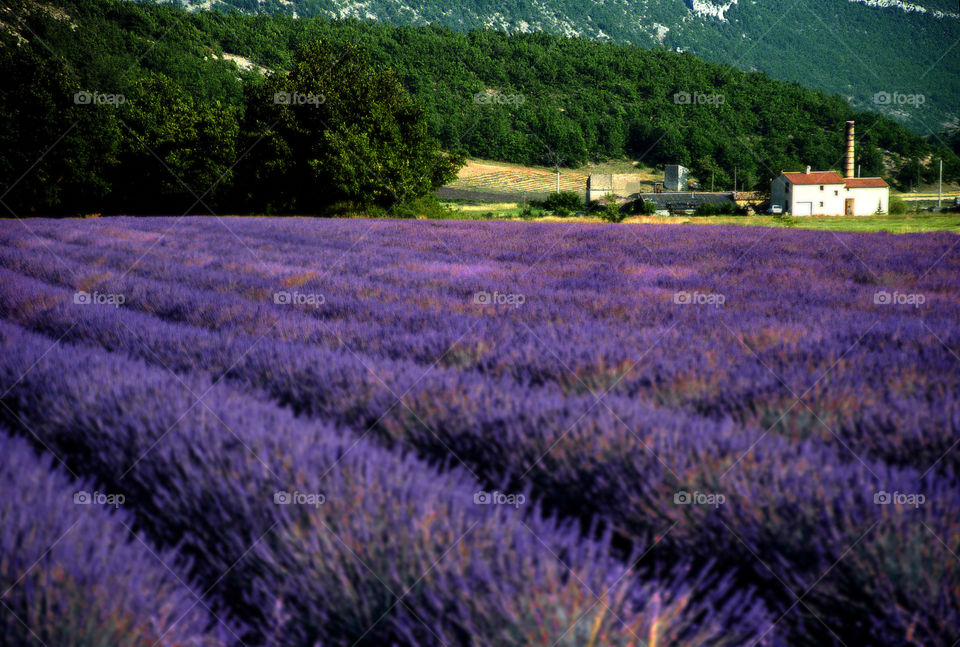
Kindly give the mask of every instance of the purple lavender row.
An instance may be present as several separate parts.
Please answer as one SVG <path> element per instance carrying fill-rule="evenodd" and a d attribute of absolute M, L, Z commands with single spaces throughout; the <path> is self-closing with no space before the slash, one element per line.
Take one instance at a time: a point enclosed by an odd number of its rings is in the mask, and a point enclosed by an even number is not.
<path fill-rule="evenodd" d="M 930 346 L 911 349 L 901 346 L 898 355 L 890 352 L 890 339 L 923 337 L 925 323 L 913 322 L 864 321 L 861 332 L 843 341 L 847 349 L 857 345 L 862 370 L 833 374 L 827 369 L 812 378 L 806 361 L 774 362 L 772 369 L 786 377 L 780 378 L 760 362 L 753 361 L 746 370 L 729 376 L 704 374 L 713 392 L 711 402 L 726 397 L 725 403 L 736 402 L 745 391 L 752 393 L 741 406 L 752 411 L 748 421 L 736 415 L 729 404 L 719 407 L 701 401 L 695 406 L 683 398 L 661 403 L 673 409 L 686 408 L 715 420 L 735 419 L 746 429 L 761 429 L 790 436 L 816 436 L 849 457 L 875 457 L 894 464 L 956 473 L 960 454 L 950 451 L 960 433 L 960 386 L 949 388 L 960 375 L 954 368 L 956 360 L 944 346 L 927 334 Z M 431 392 L 445 393 L 448 383 L 466 380 L 477 381 L 486 374 L 455 371 L 449 367 L 428 369 L 408 361 L 362 357 L 349 350 L 326 351 L 313 345 L 289 345 L 279 342 L 268 346 L 285 356 L 294 353 L 305 360 L 292 366 L 306 366 L 307 375 L 297 375 L 294 384 L 274 385 L 287 378 L 274 372 L 269 361 L 261 362 L 260 374 L 244 378 L 261 387 L 267 374 L 267 390 L 299 411 L 340 417 L 337 422 L 354 426 L 372 424 L 411 386 L 424 402 Z M 123 310 L 138 304 L 164 318 L 207 327 L 210 312 L 231 313 L 240 320 L 244 301 L 213 293 L 200 293 L 187 287 L 133 278 L 111 288 L 129 299 Z M 233 366 L 250 347 L 267 348 L 267 341 L 223 324 L 216 325 L 218 333 L 190 346 L 217 350 L 190 355 L 210 370 L 243 374 L 243 369 Z M 384 393 L 366 419 L 356 420 L 353 406 L 343 407 L 338 393 L 325 401 L 321 389 L 328 380 L 339 383 L 346 378 L 341 370 L 325 377 L 321 366 L 354 366 L 349 382 L 366 385 L 360 390 Z M 5 309 L 26 324 L 66 331 L 80 312 L 99 308 L 67 308 L 58 323 L 32 324 L 23 316 L 34 311 L 15 300 L 40 288 L 13 289 L 14 275 L 9 275 L 11 299 Z M 165 365 L 183 361 L 183 357 L 167 357 L 170 336 L 181 332 L 175 327 L 148 344 Z M 567 408 L 563 392 L 547 385 L 528 394 Z M 572 399 L 574 414 L 604 409 L 591 394 Z M 132 319 L 125 334 L 147 339 L 154 319 Z M 111 327 L 108 307 L 102 321 L 86 327 L 86 339 L 101 344 L 104 326 Z M 622 416 L 635 405 L 617 392 L 604 400 Z M 648 390 L 671 393 L 668 383 L 678 378 L 665 369 Z M 517 387 L 493 376 L 484 390 L 514 391 Z M 912 354 L 928 368 L 925 373 L 903 370 Z M 13 267 L 39 269 L 13 254 L 2 255 Z M 806 393 L 817 379 L 812 404 L 798 404 L 794 396 Z M 889 391 L 891 382 L 910 386 L 911 395 Z M 205 357 L 212 354 L 224 361 L 208 366 Z M 287 319 L 273 322 L 284 331 L 290 330 Z M 795 412 L 792 426 L 784 421 L 788 412 Z M 141 352 L 137 343 L 124 342 L 134 352 Z M 941 375 L 926 389 L 919 385 Z M 948 344 L 957 334 L 944 333 Z M 79 272 L 80 266 L 59 271 Z M 567 429 L 576 418 L 558 428 Z M 895 382 L 886 378 L 898 372 Z M 263 317 L 273 316 L 258 308 Z M 71 295 L 60 292 L 61 300 Z"/>
<path fill-rule="evenodd" d="M 159 551 L 131 533 L 134 519 L 126 510 L 128 502 L 122 494 L 99 491 L 88 483 L 72 481 L 50 455 L 39 456 L 24 439 L 10 436 L 7 429 L 0 427 L 0 567 L 0 646 L 48 645 L 86 647 L 98 645 L 128 645 L 132 647 L 218 647 L 235 642 L 240 629 L 212 617 L 199 592 L 191 589 L 179 576 L 185 566 L 172 551 Z"/>
<path fill-rule="evenodd" d="M 5 323 L 0 324 L 0 369 L 5 419 L 108 489 L 128 497 L 140 526 L 161 545 L 177 545 L 215 605 L 247 620 L 256 630 L 242 638 L 249 644 L 305 645 L 580 644 L 591 631 L 599 644 L 625 646 L 641 639 L 662 642 L 668 637 L 690 645 L 745 644 L 767 632 L 772 623 L 760 604 L 716 577 L 685 577 L 686 563 L 663 569 L 663 578 L 643 583 L 613 559 L 602 543 L 581 539 L 576 530 L 545 519 L 513 494 L 503 506 L 495 492 L 491 503 L 479 500 L 476 486 L 460 470 L 440 474 L 410 457 L 388 452 L 342 431 L 293 418 L 288 412 L 256 401 L 251 393 L 214 385 L 202 374 L 180 376 L 98 350 L 70 346 Z M 763 643 L 775 644 L 775 632 L 769 632 Z"/>
<path fill-rule="evenodd" d="M 814 350 L 788 345 L 786 352 L 761 346 L 748 334 L 745 342 L 757 347 L 756 351 L 743 348 L 730 329 L 741 324 L 714 322 L 715 333 L 735 348 L 675 356 L 686 345 L 674 343 L 688 331 L 660 330 L 664 340 L 655 340 L 645 370 L 635 369 L 640 377 L 626 377 L 635 387 L 613 391 L 672 407 L 685 408 L 715 419 L 734 418 L 747 427 L 758 427 L 791 436 L 817 435 L 822 439 L 893 463 L 956 472 L 960 454 L 949 451 L 960 432 L 960 376 L 949 348 L 960 345 L 960 333 L 949 310 L 922 319 L 857 312 L 832 328 L 829 344 L 823 336 L 813 339 Z M 255 338 L 282 330 L 282 338 L 320 341 L 310 335 L 310 323 L 294 309 L 252 302 L 236 296 L 189 288 L 187 277 L 170 283 L 129 276 L 123 281 L 100 282 L 101 290 L 124 295 L 126 305 L 168 319 Z M 91 288 L 80 276 L 101 277 L 99 269 L 65 259 L 57 248 L 57 258 L 44 263 L 9 248 L 0 253 L 0 260 L 18 271 L 63 284 Z M 553 351 L 543 353 L 539 347 L 550 337 L 559 345 L 593 348 L 590 344 L 559 344 L 570 337 L 552 330 L 537 332 L 536 348 L 516 351 L 517 362 L 531 366 L 540 361 L 536 355 L 555 356 Z M 398 344 L 387 356 L 410 359 L 410 345 L 375 324 L 355 325 L 364 336 Z M 599 380 L 586 374 L 575 385 L 579 391 L 604 392 L 615 379 Z M 537 379 L 527 373 L 525 383 L 556 383 L 537 370 Z M 449 364 L 463 355 L 447 352 Z M 481 370 L 484 375 L 498 375 L 486 367 Z M 660 348 L 672 348 L 671 353 L 660 353 Z M 499 330 L 511 328 L 498 322 Z M 629 363 L 617 370 L 627 371 Z"/>
<path fill-rule="evenodd" d="M 321 324 L 294 308 L 254 302 L 216 292 L 182 288 L 221 275 L 211 287 L 229 286 L 268 300 L 278 281 L 255 275 L 252 284 L 228 269 L 199 268 L 157 260 L 156 272 L 173 276 L 172 284 L 136 278 L 102 288 L 130 295 L 127 304 L 171 319 L 258 336 L 281 328 L 284 338 L 339 345 L 342 339 L 353 351 L 374 350 L 376 355 L 426 361 L 442 357 L 442 363 L 472 365 L 487 375 L 498 375 L 510 364 L 509 374 L 525 383 L 558 382 L 578 391 L 603 391 L 615 383 L 615 392 L 690 409 L 715 418 L 734 417 L 742 423 L 791 435 L 818 434 L 830 443 L 838 436 L 885 444 L 881 458 L 919 466 L 956 467 L 955 454 L 940 460 L 960 431 L 960 409 L 955 401 L 960 380 L 950 348 L 960 346 L 960 332 L 953 324 L 959 314 L 956 300 L 937 301 L 937 308 L 919 317 L 915 308 L 892 308 L 870 302 L 876 291 L 828 282 L 811 284 L 800 290 L 807 301 L 772 311 L 768 285 L 756 281 L 735 296 L 744 307 L 765 311 L 764 317 L 748 323 L 747 329 L 767 329 L 779 339 L 776 345 L 758 335 L 743 333 L 745 349 L 735 335 L 744 325 L 732 317 L 685 321 L 677 318 L 677 307 L 661 305 L 652 319 L 678 322 L 676 329 L 661 326 L 636 334 L 632 345 L 609 325 L 600 325 L 578 344 L 581 333 L 565 325 L 541 329 L 513 322 L 513 316 L 477 320 L 475 313 L 446 316 L 438 334 L 422 312 L 399 329 L 381 325 L 381 321 L 411 320 L 408 312 L 418 313 L 398 285 L 394 303 L 352 297 L 384 272 L 356 278 L 332 276 L 336 293 L 320 310 Z M 924 247 L 914 244 L 884 257 L 877 249 L 857 250 L 878 267 L 893 266 L 900 274 L 905 261 L 921 266 L 918 256 L 937 258 L 940 238 L 921 237 Z M 101 271 L 82 264 L 64 268 L 55 260 L 45 265 L 11 254 L 4 261 L 21 272 L 40 273 L 47 279 L 75 283 L 75 275 Z M 632 365 L 623 349 L 654 348 L 621 382 L 615 381 Z M 932 441 L 901 443 L 891 431 L 900 429 Z M 510 349 L 499 357 L 478 349 L 477 334 L 491 347 Z M 934 266 L 926 287 L 942 290 L 941 268 Z M 803 267 L 784 283 L 794 289 L 813 268 Z M 82 251 L 81 256 L 106 262 L 100 248 Z M 122 254 L 107 264 L 126 268 L 133 260 Z M 462 295 L 447 300 L 451 313 L 468 300 Z M 685 340 L 692 334 L 704 350 L 693 354 Z M 838 318 L 835 308 L 864 302 Z M 569 310 L 556 313 L 555 320 L 573 320 Z M 816 260 L 843 274 L 829 258 Z M 58 257 L 78 249 L 55 248 Z M 376 340 L 377 350 L 357 340 Z M 463 332 L 471 333 L 447 353 Z M 689 330 L 696 323 L 710 328 Z M 857 245 L 855 237 L 842 245 Z M 803 393 L 805 405 L 795 402 Z"/>
<path fill-rule="evenodd" d="M 912 630 L 907 616 L 874 617 L 871 605 L 905 606 L 896 596 L 906 595 L 912 614 L 923 614 L 931 636 L 949 635 L 952 615 L 942 624 L 930 598 L 956 594 L 956 572 L 949 569 L 931 576 L 929 587 L 910 591 L 903 573 L 924 563 L 913 551 L 918 532 L 931 556 L 947 549 L 937 539 L 956 537 L 956 522 L 948 512 L 958 506 L 955 481 L 841 457 L 818 441 L 790 443 L 773 435 L 764 438 L 729 423 L 720 425 L 674 412 L 658 412 L 612 395 L 608 401 L 612 411 L 583 397 L 579 401 L 543 390 L 518 390 L 513 382 L 493 383 L 468 374 L 450 374 L 405 398 L 413 412 L 396 405 L 379 380 L 398 386 L 420 375 L 389 374 L 378 364 L 379 379 L 349 354 L 318 356 L 313 349 L 263 340 L 253 349 L 236 341 L 228 343 L 207 331 L 163 322 L 126 309 L 78 308 L 65 304 L 63 293 L 22 278 L 3 276 L 11 291 L 3 294 L 3 312 L 51 334 L 120 350 L 191 373 L 206 367 L 218 375 L 229 368 L 229 376 L 272 393 L 274 397 L 312 415 L 341 422 L 377 422 L 376 433 L 435 458 L 454 455 L 495 484 L 513 475 L 513 487 L 531 485 L 535 496 L 566 516 L 600 516 L 632 540 L 667 531 L 659 546 L 662 553 L 714 559 L 752 572 L 740 576 L 763 586 L 776 607 L 791 607 L 790 591 L 800 592 L 818 582 L 806 599 L 819 615 L 856 634 L 865 622 L 877 627 L 877 644 Z M 884 523 L 887 510 L 874 501 L 883 492 L 923 494 L 928 504 Z M 675 498 L 683 492 L 725 498 L 722 505 L 684 505 Z M 846 593 L 847 580 L 879 583 L 878 599 L 865 584 L 856 595 Z M 863 616 L 838 613 L 838 602 L 863 607 Z M 805 608 L 793 606 L 798 611 L 786 621 L 800 632 Z M 902 561 L 894 566 L 883 558 L 890 545 Z M 852 544 L 864 553 L 859 560 L 847 555 Z M 818 632 L 819 621 L 803 631 Z M 30 295 L 18 302 L 13 294 Z"/>
<path fill-rule="evenodd" d="M 162 242 L 164 257 L 148 254 L 140 260 L 133 272 L 146 271 L 145 276 L 163 276 L 166 280 L 183 281 L 216 290 L 229 286 L 265 296 L 277 289 L 278 280 L 300 280 L 308 288 L 328 288 L 331 295 L 349 301 L 326 304 L 332 307 L 315 311 L 318 318 L 334 320 L 341 314 L 357 313 L 358 317 L 386 325 L 394 323 L 397 316 L 402 316 L 408 332 L 423 332 L 422 320 L 413 315 L 417 295 L 423 295 L 424 287 L 439 288 L 431 277 L 443 267 L 428 258 L 411 267 L 411 262 L 422 257 L 424 249 L 408 243 L 410 249 L 399 255 L 397 245 L 378 245 L 376 238 L 358 236 L 364 258 L 377 258 L 377 267 L 324 268 L 319 261 L 304 264 L 304 259 L 320 256 L 336 237 L 320 238 L 314 248 L 308 233 L 319 229 L 316 224 L 299 222 L 296 237 L 303 246 L 282 248 L 285 255 L 273 261 L 277 251 L 274 244 L 263 249 L 262 231 L 240 244 L 217 227 L 212 233 L 205 225 L 182 224 Z M 840 254 L 829 256 L 806 254 L 812 258 L 802 258 L 795 272 L 789 266 L 778 269 L 795 302 L 777 304 L 776 298 L 782 287 L 767 280 L 743 280 L 753 272 L 768 265 L 766 257 L 793 250 L 792 246 L 764 240 L 764 248 L 774 247 L 772 252 L 741 267 L 732 267 L 734 279 L 723 283 L 745 283 L 737 288 L 737 306 L 774 315 L 793 315 L 794 319 L 805 319 L 803 328 L 791 325 L 782 332 L 823 334 L 836 324 L 833 320 L 820 325 L 819 316 L 838 310 L 865 310 L 874 313 L 871 290 L 858 295 L 837 278 L 863 279 L 864 270 L 851 253 L 839 264 Z M 554 325 L 565 325 L 554 316 L 559 312 L 569 315 L 572 305 L 590 315 L 585 323 L 600 324 L 612 313 L 633 333 L 635 324 L 650 316 L 635 306 L 656 307 L 659 303 L 637 302 L 638 289 L 659 287 L 676 289 L 690 286 L 678 284 L 678 277 L 664 282 L 671 274 L 671 265 L 689 264 L 689 249 L 673 250 L 658 273 L 649 273 L 645 256 L 665 254 L 660 247 L 654 252 L 619 256 L 600 245 L 601 256 L 611 256 L 611 264 L 625 266 L 632 261 L 640 271 L 629 272 L 630 267 L 619 267 L 619 272 L 591 275 L 583 286 L 601 303 L 596 305 L 571 296 L 571 285 L 542 285 L 544 276 L 550 277 L 555 267 L 549 265 L 525 278 L 517 287 L 536 288 L 536 293 L 544 292 L 543 298 L 530 298 L 521 313 L 534 328 L 546 318 Z M 916 240 L 908 238 L 861 238 L 831 243 L 835 247 L 854 245 L 857 240 L 874 240 L 881 243 L 873 248 L 857 251 L 881 272 L 910 278 L 908 268 L 924 267 L 924 262 L 949 250 L 950 238 L 922 237 L 923 244 L 905 248 L 897 240 Z M 130 227 L 117 232 L 116 220 L 95 233 L 98 243 L 87 258 L 125 269 L 152 244 L 149 238 L 139 242 L 129 240 L 133 226 L 141 224 L 125 221 Z M 433 314 L 438 322 L 456 312 L 472 315 L 463 319 L 464 323 L 478 320 L 477 310 L 464 307 L 476 285 L 451 272 L 444 275 L 443 296 L 447 298 Z M 955 281 L 951 260 L 948 256 L 943 262 L 931 265 L 931 272 L 922 285 L 934 292 L 942 290 L 952 293 Z M 569 349 L 594 352 L 598 347 L 623 349 L 623 330 L 613 344 L 606 344 L 606 335 L 616 330 L 604 328 L 588 347 L 569 343 Z M 94 234 L 67 232 L 60 228 L 48 232 L 71 240 L 66 249 L 81 250 Z M 32 245 L 32 252 L 62 251 L 20 232 L 9 238 L 21 245 Z M 685 310 L 676 308 L 657 308 L 657 320 L 669 323 Z M 820 244 L 833 240 L 838 235 L 792 231 L 792 235 L 821 236 Z M 688 242 L 716 246 L 713 236 L 706 240 L 693 239 Z M 337 234 L 344 224 L 323 223 Z M 823 266 L 830 270 L 829 281 L 812 280 L 824 275 Z M 640 282 L 625 283 L 623 276 L 644 277 Z M 560 273 L 571 274 L 580 268 L 563 266 Z M 721 263 L 731 260 L 718 251 L 715 260 Z M 326 275 L 322 283 L 313 284 L 309 281 L 321 274 Z M 517 242 L 509 239 L 498 241 L 503 247 Z M 242 221 L 232 221 L 231 227 L 249 225 Z M 188 236 L 179 235 L 181 227 L 189 227 Z M 944 303 L 956 311 L 955 299 Z M 603 285 L 605 294 L 597 294 L 596 287 Z M 354 299 L 360 293 L 367 295 L 365 300 Z M 118 239 L 112 242 L 107 236 L 112 232 Z M 268 227 L 263 221 L 257 221 L 258 228 Z M 495 337 L 486 329 L 484 339 Z M 596 249 L 591 249 L 591 259 L 598 256 Z M 796 317 L 808 310 L 811 317 Z M 711 235 L 701 229 L 701 239 Z M 359 230 L 363 224 L 347 225 Z M 623 296 L 633 297 L 631 302 L 623 300 Z M 570 365 L 575 368 L 580 364 L 571 360 Z M 887 248 L 894 248 L 897 253 L 892 255 Z M 705 273 L 717 269 L 707 266 Z M 357 334 L 358 342 L 366 338 Z"/>

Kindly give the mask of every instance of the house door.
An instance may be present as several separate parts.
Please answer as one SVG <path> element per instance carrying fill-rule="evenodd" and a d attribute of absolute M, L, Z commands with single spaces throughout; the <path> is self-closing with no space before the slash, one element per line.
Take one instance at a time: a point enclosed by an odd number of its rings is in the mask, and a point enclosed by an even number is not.
<path fill-rule="evenodd" d="M 793 215 L 798 216 L 808 216 L 812 215 L 813 203 L 811 202 L 798 202 L 794 204 Z"/>
<path fill-rule="evenodd" d="M 854 199 L 848 197 L 845 201 L 845 215 L 850 216 L 854 215 Z"/>

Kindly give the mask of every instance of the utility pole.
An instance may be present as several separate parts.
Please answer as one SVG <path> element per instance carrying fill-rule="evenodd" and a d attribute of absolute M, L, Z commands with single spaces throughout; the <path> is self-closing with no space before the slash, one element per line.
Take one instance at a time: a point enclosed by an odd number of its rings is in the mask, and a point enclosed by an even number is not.
<path fill-rule="evenodd" d="M 556 192 L 560 194 L 560 165 L 565 161 L 558 155 L 548 148 L 548 160 L 554 164 L 557 177 L 556 188 Z"/>
<path fill-rule="evenodd" d="M 711 174 L 711 192 L 714 192 L 714 181 L 715 171 L 712 171 Z"/>
<path fill-rule="evenodd" d="M 734 183 L 733 187 L 734 193 L 736 192 L 737 182 L 737 173 L 738 169 L 735 165 Z"/>
<path fill-rule="evenodd" d="M 939 212 L 941 207 L 942 193 L 942 160 L 941 158 L 939 166 L 938 193 L 938 200 L 937 207 Z"/>

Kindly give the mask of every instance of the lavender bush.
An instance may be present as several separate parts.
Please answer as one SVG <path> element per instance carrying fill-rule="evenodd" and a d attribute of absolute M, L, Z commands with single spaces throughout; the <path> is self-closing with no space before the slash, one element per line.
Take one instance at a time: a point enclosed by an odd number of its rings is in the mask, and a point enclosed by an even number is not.
<path fill-rule="evenodd" d="M 233 642 L 239 629 L 209 615 L 199 592 L 189 588 L 174 570 L 183 566 L 172 551 L 158 551 L 143 539 L 132 536 L 133 518 L 124 511 L 127 502 L 113 493 L 99 492 L 87 483 L 71 481 L 49 454 L 40 458 L 25 440 L 11 437 L 5 429 L 0 429 L 0 479 L 3 495 L 0 499 L 0 639 L 0 646 L 53 645 L 65 647 L 103 647 L 113 645 L 136 647 L 215 647 Z"/>

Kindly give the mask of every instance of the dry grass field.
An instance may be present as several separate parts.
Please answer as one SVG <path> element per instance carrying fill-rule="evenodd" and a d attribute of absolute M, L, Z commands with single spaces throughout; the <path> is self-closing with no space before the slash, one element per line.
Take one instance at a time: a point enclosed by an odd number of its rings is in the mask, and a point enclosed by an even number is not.
<path fill-rule="evenodd" d="M 456 180 L 447 185 L 448 188 L 469 191 L 516 195 L 521 201 L 524 197 L 533 198 L 542 198 L 546 194 L 556 191 L 556 171 L 547 167 L 526 167 L 513 164 L 483 160 L 468 160 Z M 584 192 L 588 175 L 592 173 L 624 173 L 637 172 L 643 180 L 649 181 L 651 190 L 654 182 L 662 180 L 662 173 L 656 170 L 636 167 L 629 161 L 617 161 L 571 169 L 560 168 L 560 187 L 562 191 Z"/>

